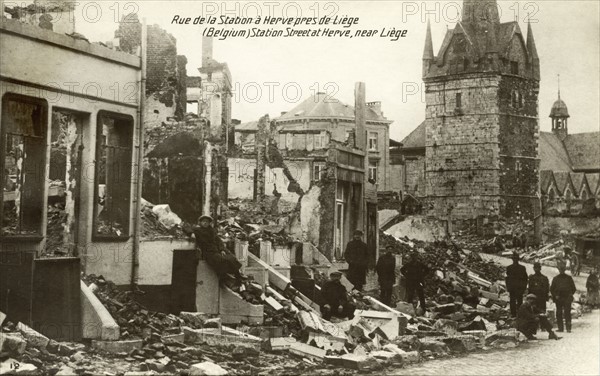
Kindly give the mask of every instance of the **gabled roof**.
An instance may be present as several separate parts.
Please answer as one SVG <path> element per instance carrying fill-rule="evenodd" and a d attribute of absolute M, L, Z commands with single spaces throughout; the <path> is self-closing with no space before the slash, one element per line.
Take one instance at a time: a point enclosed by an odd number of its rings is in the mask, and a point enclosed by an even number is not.
<path fill-rule="evenodd" d="M 565 171 L 555 171 L 554 173 L 554 177 L 558 191 L 560 192 L 558 192 L 561 196 L 564 195 L 565 191 L 567 187 L 570 187 L 572 192 L 574 190 L 573 187 L 572 182 L 570 178 L 570 173 Z"/>
<path fill-rule="evenodd" d="M 541 171 L 540 172 L 540 189 L 542 193 L 547 193 L 549 188 L 553 183 L 555 184 L 553 176 L 553 171 L 549 170 L 543 170 Z"/>
<path fill-rule="evenodd" d="M 600 132 L 590 132 L 586 133 L 570 134 L 565 138 L 564 143 L 565 147 L 571 161 L 573 170 L 596 170 L 600 169 Z"/>
<path fill-rule="evenodd" d="M 572 171 L 569 156 L 563 144 L 555 134 L 550 132 L 540 132 L 539 143 L 540 170 L 565 171 Z"/>
<path fill-rule="evenodd" d="M 576 194 L 578 195 L 581 191 L 582 187 L 585 183 L 586 182 L 585 177 L 585 173 L 578 172 L 574 172 L 570 174 L 570 177 Z"/>
<path fill-rule="evenodd" d="M 588 183 L 588 185 L 592 193 L 593 194 L 594 194 L 600 190 L 600 173 L 589 173 L 585 175 Z"/>
<path fill-rule="evenodd" d="M 404 148 L 425 148 L 426 136 L 426 131 L 425 120 L 419 126 L 412 131 L 409 135 L 404 138 L 401 142 Z"/>
<path fill-rule="evenodd" d="M 298 119 L 343 119 L 354 120 L 355 116 L 355 111 L 353 106 L 348 105 L 325 93 L 320 92 L 308 98 L 289 111 L 279 117 L 276 121 L 286 121 Z M 373 109 L 367 106 L 366 109 L 366 120 L 380 122 L 391 123 L 392 121 L 379 114 Z"/>
<path fill-rule="evenodd" d="M 237 125 L 235 125 L 235 131 L 243 131 L 252 132 L 252 131 L 256 132 L 258 129 L 258 121 L 250 121 L 252 122 L 248 122 Z"/>

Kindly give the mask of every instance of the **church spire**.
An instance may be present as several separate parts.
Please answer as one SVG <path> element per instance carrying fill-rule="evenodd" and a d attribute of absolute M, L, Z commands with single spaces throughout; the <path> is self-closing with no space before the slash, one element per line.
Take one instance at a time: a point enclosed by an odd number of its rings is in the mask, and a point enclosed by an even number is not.
<path fill-rule="evenodd" d="M 430 21 L 428 19 L 427 23 L 427 27 L 425 45 L 423 55 L 423 60 L 433 60 L 434 57 L 433 50 L 431 31 Z"/>
<path fill-rule="evenodd" d="M 540 80 L 540 64 L 536 46 L 532 30 L 531 24 L 529 18 L 528 20 L 527 39 L 526 43 L 526 47 L 529 54 L 529 63 L 531 67 L 534 79 Z"/>
<path fill-rule="evenodd" d="M 560 96 L 560 74 L 557 74 L 557 81 L 558 93 L 558 97 L 559 101 L 561 99 Z"/>
<path fill-rule="evenodd" d="M 422 74 L 424 78 L 428 73 L 430 68 L 434 61 L 433 45 L 432 44 L 431 27 L 428 19 L 427 26 L 426 37 L 424 50 L 423 55 L 423 61 Z"/>
<path fill-rule="evenodd" d="M 498 25 L 500 22 L 498 7 L 496 0 L 464 0 L 463 2 L 462 23 L 477 23 L 481 21 L 487 21 Z"/>

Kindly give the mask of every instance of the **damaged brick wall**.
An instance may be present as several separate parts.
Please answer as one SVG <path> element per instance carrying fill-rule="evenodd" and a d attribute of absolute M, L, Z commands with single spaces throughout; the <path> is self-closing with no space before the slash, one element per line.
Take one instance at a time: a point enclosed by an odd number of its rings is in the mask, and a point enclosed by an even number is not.
<path fill-rule="evenodd" d="M 336 189 L 337 185 L 336 178 L 336 170 L 337 166 L 335 162 L 327 161 L 324 176 L 317 184 L 321 187 L 321 192 L 319 198 L 321 220 L 320 220 L 318 249 L 330 260 L 333 260 L 335 251 L 334 228 L 335 230 Z"/>
<path fill-rule="evenodd" d="M 186 68 L 187 60 L 185 56 L 177 55 L 176 39 L 157 25 L 149 25 L 147 32 L 148 41 L 147 48 L 147 70 L 146 93 L 146 127 L 158 126 L 169 118 L 174 117 L 181 120 L 186 112 Z M 120 39 L 120 50 L 134 55 L 141 44 L 141 24 L 136 14 L 132 14 L 119 23 L 119 27 L 115 32 L 115 37 Z"/>

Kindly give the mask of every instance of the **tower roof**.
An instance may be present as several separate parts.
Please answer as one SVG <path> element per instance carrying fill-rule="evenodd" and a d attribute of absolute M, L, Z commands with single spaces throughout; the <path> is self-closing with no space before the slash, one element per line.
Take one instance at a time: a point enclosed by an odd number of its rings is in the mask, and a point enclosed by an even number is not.
<path fill-rule="evenodd" d="M 433 60 L 434 58 L 433 46 L 431 32 L 431 26 L 429 21 L 428 19 L 427 25 L 426 38 L 424 50 L 423 55 L 423 60 Z"/>
<path fill-rule="evenodd" d="M 550 113 L 549 117 L 569 117 L 569 115 L 567 107 L 564 101 L 559 97 L 554 103 L 551 109 L 551 113 Z"/>

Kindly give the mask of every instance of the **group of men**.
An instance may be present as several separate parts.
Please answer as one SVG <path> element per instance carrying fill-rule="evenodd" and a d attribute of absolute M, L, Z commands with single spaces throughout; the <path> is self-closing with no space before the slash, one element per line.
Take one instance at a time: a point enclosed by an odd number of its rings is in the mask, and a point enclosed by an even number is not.
<path fill-rule="evenodd" d="M 552 325 L 546 315 L 547 303 L 551 297 L 555 304 L 558 332 L 563 332 L 566 327 L 566 332 L 571 332 L 571 307 L 576 289 L 573 278 L 565 273 L 567 266 L 559 262 L 558 266 L 559 274 L 553 278 L 551 284 L 548 278 L 541 273 L 542 268 L 539 262 L 534 263 L 534 273 L 528 277 L 525 266 L 518 263 L 520 258 L 517 252 L 512 254 L 513 263 L 507 267 L 506 278 L 506 285 L 510 300 L 510 311 L 512 316 L 516 317 L 517 329 L 523 333 L 528 339 L 533 339 L 538 327 L 548 332 L 550 339 L 560 339 L 552 330 Z M 523 303 L 523 297 L 526 291 L 528 292 Z"/>

